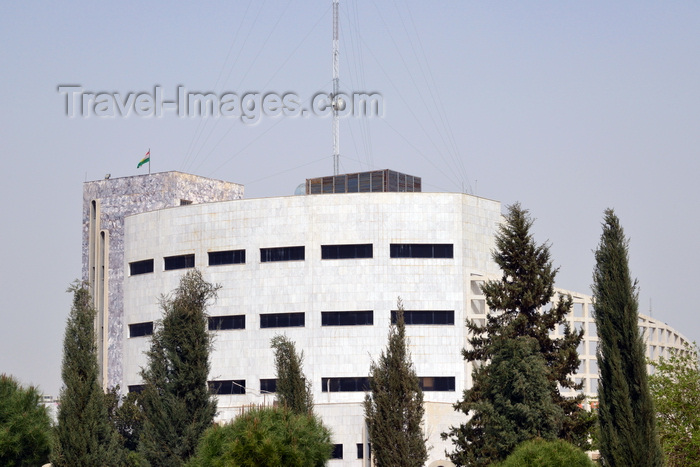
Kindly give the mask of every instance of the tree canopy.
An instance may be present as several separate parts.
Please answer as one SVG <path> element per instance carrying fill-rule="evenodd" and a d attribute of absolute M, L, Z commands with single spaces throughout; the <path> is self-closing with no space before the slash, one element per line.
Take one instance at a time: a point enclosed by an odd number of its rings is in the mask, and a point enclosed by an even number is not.
<path fill-rule="evenodd" d="M 658 431 L 667 467 L 700 467 L 700 366 L 697 346 L 686 344 L 683 350 L 670 349 L 670 357 L 649 362 L 656 371 L 649 377 L 649 386 L 655 405 Z"/>
<path fill-rule="evenodd" d="M 553 267 L 548 244 L 536 244 L 531 232 L 532 222 L 528 212 L 517 203 L 508 207 L 508 213 L 496 236 L 493 258 L 501 270 L 501 280 L 489 280 L 481 287 L 490 311 L 484 324 L 468 321 L 467 326 L 472 335 L 469 339 L 470 346 L 462 351 L 464 358 L 473 364 L 473 386 L 464 392 L 463 399 L 454 406 L 471 418 L 467 422 L 443 434 L 443 438 L 452 437 L 456 450 L 448 455 L 456 465 L 487 465 L 491 462 L 503 460 L 524 436 L 536 436 L 536 420 L 549 420 L 544 426 L 543 435 L 560 437 L 584 448 L 588 446 L 588 434 L 594 422 L 578 407 L 583 397 L 564 398 L 557 387 L 581 389 L 570 377 L 579 366 L 577 347 L 583 336 L 583 331 L 573 332 L 565 319 L 572 306 L 572 297 L 561 294 L 553 304 L 554 285 L 557 269 Z M 518 406 L 519 415 L 501 402 L 501 396 L 489 388 L 514 383 L 530 372 L 523 382 L 543 381 L 548 396 L 538 391 L 535 399 L 523 399 L 521 403 L 534 404 L 528 407 Z M 551 333 L 558 325 L 563 325 L 564 332 L 561 338 L 552 338 Z M 501 447 L 495 450 L 489 443 L 500 439 Z M 501 358 L 508 355 L 517 357 L 517 361 L 509 362 Z M 546 401 L 550 400 L 559 408 L 555 411 Z M 550 430 L 556 427 L 558 431 L 553 434 Z M 540 409 L 534 406 L 544 404 Z"/>
<path fill-rule="evenodd" d="M 188 467 L 227 467 L 231 466 L 244 467 L 323 467 L 332 454 L 331 433 L 312 412 L 297 413 L 284 406 L 251 408 L 228 424 L 211 427 L 205 432 L 197 452 L 197 456 L 188 463 Z"/>
<path fill-rule="evenodd" d="M 3 374 L 0 377 L 0 465 L 7 467 L 19 467 L 40 465 L 48 461 L 50 443 L 51 423 L 46 407 L 40 403 L 41 395 L 35 386 L 22 387 L 18 381 L 11 376 Z"/>
<path fill-rule="evenodd" d="M 276 393 L 278 402 L 298 414 L 313 412 L 313 399 L 311 383 L 304 375 L 302 370 L 303 360 L 303 353 L 298 354 L 294 343 L 283 335 L 276 335 L 271 341 L 271 346 L 274 350 L 275 356 L 275 365 L 277 378 L 276 385 Z"/>
<path fill-rule="evenodd" d="M 125 463 L 125 455 L 114 430 L 108 419 L 105 397 L 99 381 L 94 324 L 96 312 L 93 306 L 90 292 L 84 283 L 76 282 L 69 290 L 73 295 L 73 303 L 65 330 L 62 370 L 63 387 L 61 391 L 57 425 L 51 451 L 51 462 L 54 467 L 99 466 L 119 466 Z"/>
<path fill-rule="evenodd" d="M 549 441 L 541 439 L 533 439 L 518 446 L 506 460 L 494 467 L 595 467 L 595 464 L 590 460 L 585 452 L 562 440 L 555 440 Z"/>
<path fill-rule="evenodd" d="M 211 425 L 216 411 L 216 401 L 210 394 L 207 381 L 210 368 L 211 337 L 208 331 L 206 308 L 209 302 L 215 298 L 218 287 L 206 282 L 199 271 L 194 269 L 183 275 L 177 288 L 172 295 L 161 298 L 163 317 L 156 327 L 147 356 L 148 363 L 141 373 L 145 386 L 141 398 L 145 417 L 140 439 L 139 450 L 153 467 L 175 467 L 183 465 L 194 453 L 201 436 Z"/>
<path fill-rule="evenodd" d="M 639 319 L 636 282 L 631 279 L 628 262 L 628 241 L 617 217 L 609 208 L 605 213 L 601 238 L 595 253 L 596 262 L 592 284 L 596 324 L 599 341 L 597 358 L 600 371 L 599 393 L 600 452 L 606 465 L 615 466 L 663 466 L 663 457 L 657 434 L 654 407 L 649 391 L 645 357 L 645 346 L 638 328 Z"/>
<path fill-rule="evenodd" d="M 426 439 L 422 429 L 422 419 L 424 412 L 422 391 L 410 355 L 406 338 L 402 304 L 399 298 L 395 324 L 390 324 L 387 347 L 381 354 L 377 362 L 372 362 L 370 368 L 370 390 L 365 399 L 365 418 L 375 464 L 379 467 L 393 466 L 418 467 L 423 466 L 427 459 Z"/>

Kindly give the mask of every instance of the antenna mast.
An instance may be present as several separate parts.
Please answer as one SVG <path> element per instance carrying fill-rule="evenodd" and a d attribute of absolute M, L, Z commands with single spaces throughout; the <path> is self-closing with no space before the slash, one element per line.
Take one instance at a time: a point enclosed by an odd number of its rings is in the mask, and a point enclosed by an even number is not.
<path fill-rule="evenodd" d="M 338 18 L 339 0 L 333 0 L 333 30 L 332 53 L 333 83 L 333 88 L 331 98 L 331 102 L 333 113 L 332 131 L 333 133 L 333 153 L 334 175 L 339 175 L 339 117 L 338 112 L 340 107 L 344 108 L 344 102 L 338 97 L 339 91 L 339 45 L 338 41 L 339 31 Z"/>

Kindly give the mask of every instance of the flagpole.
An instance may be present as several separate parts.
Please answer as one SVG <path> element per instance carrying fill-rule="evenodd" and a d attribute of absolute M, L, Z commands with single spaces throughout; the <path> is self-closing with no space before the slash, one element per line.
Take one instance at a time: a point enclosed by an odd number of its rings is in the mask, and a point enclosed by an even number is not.
<path fill-rule="evenodd" d="M 150 147 L 148 151 L 149 155 L 149 163 L 148 161 L 149 169 L 149 177 L 151 174 L 151 162 Z"/>

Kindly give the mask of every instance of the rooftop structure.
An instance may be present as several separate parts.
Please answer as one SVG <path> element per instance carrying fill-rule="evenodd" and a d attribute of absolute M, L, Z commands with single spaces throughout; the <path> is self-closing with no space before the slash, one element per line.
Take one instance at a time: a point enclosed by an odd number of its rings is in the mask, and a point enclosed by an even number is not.
<path fill-rule="evenodd" d="M 356 193 L 379 192 L 422 192 L 422 183 L 421 178 L 386 169 L 382 170 L 345 174 L 308 179 L 306 181 L 306 194 Z"/>

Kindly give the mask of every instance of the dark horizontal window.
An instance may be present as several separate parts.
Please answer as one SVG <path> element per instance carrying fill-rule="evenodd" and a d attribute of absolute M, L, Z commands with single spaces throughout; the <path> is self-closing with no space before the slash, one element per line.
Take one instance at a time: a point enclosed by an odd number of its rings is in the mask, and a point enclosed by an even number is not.
<path fill-rule="evenodd" d="M 227 316 L 213 316 L 208 318 L 208 329 L 211 331 L 221 330 L 240 329 L 245 329 L 245 315 L 229 315 Z"/>
<path fill-rule="evenodd" d="M 277 380 L 276 378 L 274 379 L 260 379 L 260 390 L 261 392 L 270 393 L 275 393 L 276 391 Z"/>
<path fill-rule="evenodd" d="M 129 263 L 130 271 L 130 275 L 134 275 L 145 274 L 154 272 L 154 259 L 146 259 L 148 260 L 143 260 Z"/>
<path fill-rule="evenodd" d="M 246 393 L 245 386 L 245 380 L 222 380 L 220 381 L 209 381 L 208 384 L 211 394 L 222 395 L 238 395 Z"/>
<path fill-rule="evenodd" d="M 343 445 L 341 444 L 334 444 L 333 450 L 331 455 L 331 459 L 343 459 Z"/>
<path fill-rule="evenodd" d="M 166 257 L 164 259 L 164 266 L 165 270 L 172 270 L 189 268 L 193 268 L 195 265 L 195 254 L 185 254 L 187 255 L 182 255 Z"/>
<path fill-rule="evenodd" d="M 373 258 L 373 244 L 349 244 L 347 245 L 322 245 L 322 259 L 343 259 L 366 258 Z"/>
<path fill-rule="evenodd" d="M 322 378 L 322 392 L 364 392 L 370 390 L 369 381 L 369 377 L 337 377 L 335 378 Z"/>
<path fill-rule="evenodd" d="M 404 321 L 406 325 L 454 325 L 454 310 L 404 310 Z M 397 310 L 391 310 L 391 318 L 392 324 L 396 324 Z"/>
<path fill-rule="evenodd" d="M 129 336 L 132 338 L 144 336 L 152 335 L 154 327 L 153 322 L 145 322 L 141 323 L 129 324 Z"/>
<path fill-rule="evenodd" d="M 304 312 L 295 312 L 293 313 L 282 313 L 260 314 L 260 327 L 263 328 L 286 327 L 305 327 L 305 316 Z"/>
<path fill-rule="evenodd" d="M 245 249 L 239 250 L 230 250 L 224 251 L 208 252 L 209 266 L 221 265 L 234 264 L 245 264 Z"/>
<path fill-rule="evenodd" d="M 453 258 L 453 244 L 390 244 L 390 258 Z"/>
<path fill-rule="evenodd" d="M 138 385 L 128 385 L 128 392 L 131 393 L 131 392 L 140 393 L 145 389 L 145 385 L 144 384 L 140 384 Z"/>
<path fill-rule="evenodd" d="M 455 377 L 419 377 L 419 385 L 423 391 L 455 391 Z"/>
<path fill-rule="evenodd" d="M 332 311 L 322 312 L 322 326 L 342 326 L 365 325 L 373 325 L 373 311 L 369 310 L 370 311 Z"/>
<path fill-rule="evenodd" d="M 305 246 L 293 246 L 291 247 L 261 248 L 260 250 L 261 262 L 290 261 L 305 260 Z"/>

